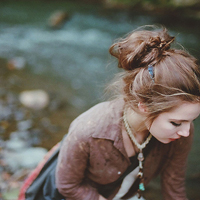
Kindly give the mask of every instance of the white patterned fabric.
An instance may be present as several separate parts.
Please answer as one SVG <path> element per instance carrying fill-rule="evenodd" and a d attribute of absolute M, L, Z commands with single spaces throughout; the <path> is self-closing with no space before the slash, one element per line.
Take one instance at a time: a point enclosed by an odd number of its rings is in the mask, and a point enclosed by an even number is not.
<path fill-rule="evenodd" d="M 136 179 L 139 171 L 139 166 L 136 168 L 131 172 L 124 178 L 120 188 L 118 192 L 113 199 L 114 200 L 120 200 L 121 198 L 122 197 L 128 192 L 131 186 L 132 186 Z M 138 200 L 138 198 L 136 195 L 132 197 L 126 200 Z M 143 200 L 145 199 L 141 197 L 139 200 Z"/>

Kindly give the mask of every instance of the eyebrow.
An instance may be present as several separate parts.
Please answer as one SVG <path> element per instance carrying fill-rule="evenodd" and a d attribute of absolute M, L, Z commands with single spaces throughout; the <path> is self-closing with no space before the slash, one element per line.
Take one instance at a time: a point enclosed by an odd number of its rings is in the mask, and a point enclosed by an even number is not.
<path fill-rule="evenodd" d="M 183 122 L 190 122 L 190 120 L 177 119 L 170 119 L 170 121 Z M 196 119 L 195 117 L 194 121 Z M 192 121 L 193 121 L 193 120 L 192 119 Z"/>

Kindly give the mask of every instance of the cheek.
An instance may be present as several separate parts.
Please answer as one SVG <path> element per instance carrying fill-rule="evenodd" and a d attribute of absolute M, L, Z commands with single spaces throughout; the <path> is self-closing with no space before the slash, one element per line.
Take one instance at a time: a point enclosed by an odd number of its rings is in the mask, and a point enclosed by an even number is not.
<path fill-rule="evenodd" d="M 160 133 L 161 127 L 159 123 L 158 122 L 157 124 L 155 120 L 151 125 L 149 131 L 153 136 L 159 135 L 158 134 L 159 131 Z"/>
<path fill-rule="evenodd" d="M 159 129 L 163 126 L 162 120 L 161 120 L 158 118 L 156 118 L 152 123 L 150 126 L 150 129 L 148 130 L 153 131 Z"/>
<path fill-rule="evenodd" d="M 166 134 L 170 134 L 175 131 L 172 130 L 174 130 L 171 125 L 171 124 L 165 121 L 159 119 L 155 119 L 152 124 L 149 130 L 150 131 L 152 135 L 161 135 L 159 136 Z"/>

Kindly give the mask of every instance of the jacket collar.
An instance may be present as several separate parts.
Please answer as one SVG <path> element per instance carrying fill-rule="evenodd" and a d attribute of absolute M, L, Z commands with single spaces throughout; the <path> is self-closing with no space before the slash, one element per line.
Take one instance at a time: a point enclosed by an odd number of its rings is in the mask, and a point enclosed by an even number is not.
<path fill-rule="evenodd" d="M 111 101 L 107 103 L 104 109 L 106 110 L 100 112 L 99 121 L 99 122 L 95 128 L 93 133 L 92 136 L 94 138 L 104 139 L 113 141 L 113 145 L 129 160 L 129 159 L 125 150 L 123 142 L 122 133 L 122 122 L 124 106 L 124 100 L 122 99 L 116 99 L 118 100 Z"/>

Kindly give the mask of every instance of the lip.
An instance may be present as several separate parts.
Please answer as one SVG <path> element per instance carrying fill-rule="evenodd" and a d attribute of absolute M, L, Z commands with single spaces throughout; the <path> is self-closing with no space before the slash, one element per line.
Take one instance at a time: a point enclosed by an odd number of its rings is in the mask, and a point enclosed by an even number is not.
<path fill-rule="evenodd" d="M 174 141 L 180 138 L 169 138 L 170 141 Z"/>

